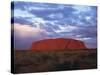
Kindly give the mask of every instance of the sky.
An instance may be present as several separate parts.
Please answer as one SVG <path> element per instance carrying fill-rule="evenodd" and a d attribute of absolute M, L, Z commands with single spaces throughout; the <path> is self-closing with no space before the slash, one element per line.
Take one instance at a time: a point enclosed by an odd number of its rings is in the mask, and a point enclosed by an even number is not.
<path fill-rule="evenodd" d="M 14 35 L 14 48 L 17 49 L 25 50 L 30 48 L 33 41 L 34 42 L 40 40 L 52 38 L 70 38 L 80 40 L 84 42 L 87 48 L 97 48 L 97 8 L 96 6 L 78 5 L 59 4 L 48 3 L 24 2 L 19 1 L 15 1 L 11 3 L 11 15 L 12 13 L 11 20 L 12 28 L 11 28 L 14 32 L 13 37 Z"/>

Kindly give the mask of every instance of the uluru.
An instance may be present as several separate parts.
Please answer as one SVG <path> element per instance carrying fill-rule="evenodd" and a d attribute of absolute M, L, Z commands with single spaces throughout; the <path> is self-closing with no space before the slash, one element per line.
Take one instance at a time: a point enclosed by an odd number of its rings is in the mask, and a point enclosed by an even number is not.
<path fill-rule="evenodd" d="M 83 41 L 78 40 L 74 39 L 64 38 L 58 38 L 54 39 L 47 39 L 34 42 L 33 42 L 30 50 L 31 50 L 35 51 L 33 50 L 37 51 L 35 50 L 40 51 L 52 51 L 59 50 L 72 49 L 86 49 L 86 47 Z"/>

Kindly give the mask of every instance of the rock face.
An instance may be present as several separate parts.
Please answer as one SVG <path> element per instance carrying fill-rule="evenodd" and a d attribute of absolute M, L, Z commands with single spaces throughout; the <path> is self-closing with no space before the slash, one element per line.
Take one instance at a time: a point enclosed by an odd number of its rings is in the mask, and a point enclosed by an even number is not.
<path fill-rule="evenodd" d="M 86 49 L 86 47 L 84 43 L 82 41 L 71 39 L 58 38 L 56 39 L 48 39 L 42 40 L 32 43 L 31 50 L 35 50 L 42 51 L 40 50 L 47 51 L 59 50 L 70 49 Z"/>

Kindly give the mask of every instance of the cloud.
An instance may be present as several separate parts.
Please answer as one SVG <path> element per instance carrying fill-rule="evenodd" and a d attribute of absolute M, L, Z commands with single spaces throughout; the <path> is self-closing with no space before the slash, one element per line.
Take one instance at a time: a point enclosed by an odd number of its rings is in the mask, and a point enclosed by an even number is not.
<path fill-rule="evenodd" d="M 60 4 L 44 3 L 35 3 L 27 2 L 29 3 L 21 2 L 15 2 L 15 8 L 17 9 L 14 9 L 15 13 L 15 17 L 28 17 L 31 19 L 27 19 L 31 21 L 34 20 L 35 17 L 37 17 L 41 18 L 45 20 L 57 20 L 61 19 L 60 20 L 59 24 L 60 23 L 66 24 L 64 23 L 69 24 L 75 25 L 73 24 L 82 25 L 92 25 L 90 24 L 95 25 L 96 23 L 96 19 L 93 18 L 97 16 L 94 16 L 95 13 L 96 15 L 96 7 L 87 6 L 79 5 L 66 5 Z"/>
<path fill-rule="evenodd" d="M 18 49 L 25 50 L 30 48 L 32 43 L 38 40 L 40 40 L 45 39 L 50 37 L 47 36 L 48 32 L 47 32 L 43 29 L 42 29 L 35 27 L 31 27 L 33 26 L 23 24 L 15 23 L 13 28 L 11 29 L 14 30 L 14 36 L 13 34 L 14 38 L 14 45 L 15 49 Z"/>
<path fill-rule="evenodd" d="M 74 5 L 73 8 L 73 9 L 77 10 L 77 11 L 73 13 L 78 13 L 91 11 L 91 8 L 88 6 L 79 5 L 79 6 Z"/>
<path fill-rule="evenodd" d="M 31 11 L 38 11 L 51 10 L 56 10 L 57 8 L 44 7 L 43 6 L 39 7 L 41 6 L 36 6 L 32 7 L 29 7 L 28 10 Z"/>
<path fill-rule="evenodd" d="M 32 17 L 31 22 L 33 22 L 33 24 L 34 24 L 38 27 L 39 27 L 40 29 L 41 25 L 45 25 L 46 22 L 43 18 L 37 17 L 34 18 L 33 19 Z"/>
<path fill-rule="evenodd" d="M 32 7 L 30 3 L 29 2 L 30 6 L 27 6 L 26 10 L 27 8 L 29 11 L 33 11 L 31 10 L 36 11 L 43 11 L 48 10 L 49 12 L 49 10 L 53 11 L 58 10 L 62 10 L 67 6 L 63 5 L 60 5 L 56 4 L 55 7 L 53 3 L 39 3 L 35 2 L 36 3 L 32 4 Z M 29 8 L 28 9 L 28 7 L 29 7 Z"/>
<path fill-rule="evenodd" d="M 68 33 L 66 32 L 72 32 L 72 31 L 77 29 L 77 26 L 65 25 L 66 26 L 61 25 L 57 25 L 59 26 L 59 30 L 56 30 L 57 33 L 64 32 Z"/>
<path fill-rule="evenodd" d="M 24 2 L 14 1 L 13 3 L 12 1 L 12 6 L 14 4 L 15 5 L 14 8 L 24 10 L 33 11 L 31 10 L 35 11 L 39 11 L 50 10 L 54 10 L 54 11 L 58 9 L 63 9 L 65 7 L 62 5 L 57 5 L 53 6 L 55 5 L 51 3 L 41 3 L 33 2 L 35 3 L 29 2 Z M 13 7 L 12 8 L 13 10 Z"/>
<path fill-rule="evenodd" d="M 17 24 L 18 23 L 14 24 L 14 34 L 18 37 L 22 38 L 26 38 L 33 37 L 34 35 L 34 37 L 39 35 L 46 32 L 45 31 L 45 30 L 38 28 L 33 27 L 29 25 L 25 25 Z"/>
<path fill-rule="evenodd" d="M 65 38 L 72 38 L 79 39 L 84 41 L 90 45 L 92 41 L 92 45 L 96 43 L 97 31 L 97 8 L 94 6 L 77 5 L 73 5 L 57 4 L 47 3 L 25 2 L 16 2 L 18 1 L 14 2 L 14 9 L 12 6 L 12 10 L 14 10 L 14 16 L 12 16 L 14 20 L 15 35 L 18 42 L 19 38 L 20 40 L 18 44 L 17 45 L 20 43 L 24 43 L 22 44 L 26 43 L 24 42 L 28 43 L 24 40 L 29 40 L 30 42 L 28 44 L 32 41 L 34 41 L 46 38 L 56 38 L 60 37 Z"/>
<path fill-rule="evenodd" d="M 12 24 L 17 23 L 23 24 L 32 25 L 32 22 L 28 20 L 27 16 L 26 18 L 24 17 L 25 18 L 21 17 L 13 17 L 12 16 L 11 21 Z"/>
<path fill-rule="evenodd" d="M 53 13 L 47 16 L 50 18 L 55 19 L 62 19 L 64 17 L 62 13 Z"/>
<path fill-rule="evenodd" d="M 14 9 L 14 17 L 36 17 L 34 15 L 30 13 L 26 10 L 16 9 Z"/>
<path fill-rule="evenodd" d="M 84 37 L 82 38 L 76 38 L 76 39 L 84 41 L 91 40 L 93 38 L 88 37 Z"/>
<path fill-rule="evenodd" d="M 79 26 L 78 29 L 73 32 L 74 34 L 81 35 L 80 37 L 82 38 L 83 37 L 92 37 L 92 38 L 97 36 L 97 27 L 95 26 Z"/>

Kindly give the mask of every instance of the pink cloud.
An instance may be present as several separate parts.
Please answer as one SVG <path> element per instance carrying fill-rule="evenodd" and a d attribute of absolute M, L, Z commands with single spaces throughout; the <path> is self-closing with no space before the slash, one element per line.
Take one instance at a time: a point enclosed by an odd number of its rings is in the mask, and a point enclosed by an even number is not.
<path fill-rule="evenodd" d="M 34 37 L 40 35 L 41 34 L 45 34 L 47 32 L 44 30 L 39 28 L 33 27 L 29 25 L 23 25 L 16 23 L 14 25 L 14 35 L 15 35 L 21 38 L 26 38 L 34 36 Z"/>

